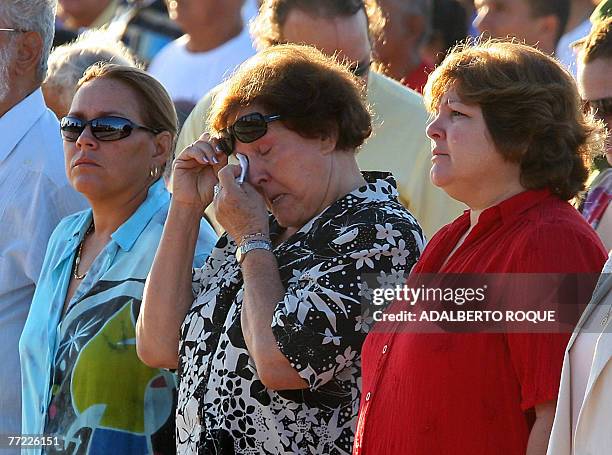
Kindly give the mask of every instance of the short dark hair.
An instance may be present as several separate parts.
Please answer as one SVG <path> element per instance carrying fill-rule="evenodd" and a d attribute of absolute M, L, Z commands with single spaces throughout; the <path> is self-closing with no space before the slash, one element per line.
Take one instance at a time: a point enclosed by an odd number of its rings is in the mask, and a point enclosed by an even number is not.
<path fill-rule="evenodd" d="M 251 27 L 251 32 L 258 48 L 261 49 L 284 42 L 280 31 L 290 12 L 296 9 L 317 17 L 329 18 L 340 17 L 349 17 L 355 15 L 361 10 L 365 12 L 368 23 L 368 32 L 371 44 L 380 39 L 385 21 L 384 16 L 376 0 L 263 0 L 258 14 Z"/>
<path fill-rule="evenodd" d="M 585 65 L 599 58 L 605 58 L 612 59 L 612 16 L 595 23 L 589 35 L 575 44 L 580 51 L 580 58 Z"/>
<path fill-rule="evenodd" d="M 227 127 L 238 109 L 254 104 L 260 104 L 269 114 L 280 114 L 283 125 L 305 138 L 329 137 L 333 134 L 337 135 L 336 150 L 353 150 L 360 146 L 371 134 L 371 117 L 363 98 L 363 87 L 346 68 L 313 47 L 298 45 L 276 45 L 262 51 L 242 64 L 230 79 L 225 82 L 220 93 L 216 96 L 207 121 L 216 135 Z"/>
<path fill-rule="evenodd" d="M 533 17 L 539 17 L 552 15 L 556 16 L 559 22 L 559 28 L 556 39 L 557 44 L 564 32 L 570 15 L 571 0 L 524 0 L 530 6 Z"/>
<path fill-rule="evenodd" d="M 603 151 L 605 135 L 601 124 L 583 113 L 581 100 L 572 76 L 553 58 L 532 47 L 520 43 L 495 39 L 458 45 L 431 75 L 425 88 L 425 101 L 429 112 L 435 112 L 444 93 L 453 87 L 463 102 L 480 106 L 487 126 L 497 150 L 507 161 L 519 163 L 521 184 L 528 189 L 548 188 L 562 199 L 569 200 L 584 189 L 588 173 L 587 165 L 588 159 Z"/>

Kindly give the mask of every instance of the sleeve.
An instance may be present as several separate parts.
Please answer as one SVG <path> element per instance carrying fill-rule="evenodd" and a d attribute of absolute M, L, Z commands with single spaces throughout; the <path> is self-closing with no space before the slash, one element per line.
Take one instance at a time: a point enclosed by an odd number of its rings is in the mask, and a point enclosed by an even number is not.
<path fill-rule="evenodd" d="M 526 231 L 522 244 L 517 249 L 517 273 L 562 273 L 567 274 L 598 273 L 605 261 L 605 254 L 596 234 L 580 219 L 580 223 L 559 223 L 542 225 Z M 510 354 L 521 388 L 521 405 L 523 410 L 557 398 L 564 355 L 571 333 L 510 333 L 507 338 Z"/>
<path fill-rule="evenodd" d="M 511 333 L 506 335 L 512 363 L 520 384 L 521 392 L 521 410 L 526 410 L 545 402 L 557 399 L 561 372 L 565 350 L 571 334 L 567 333 Z"/>
<path fill-rule="evenodd" d="M 325 254 L 315 256 L 299 271 L 295 271 L 284 299 L 276 307 L 273 315 L 272 329 L 280 349 L 303 379 L 307 381 L 311 389 L 317 389 L 347 368 L 357 368 L 362 344 L 366 334 L 362 329 L 363 322 L 361 300 L 364 294 L 365 275 L 372 274 L 387 280 L 390 275 L 398 276 L 398 282 L 403 282 L 403 274 L 408 272 L 419 257 L 423 241 L 420 229 L 411 217 L 400 222 L 363 223 L 346 226 L 337 232 L 324 250 Z"/>

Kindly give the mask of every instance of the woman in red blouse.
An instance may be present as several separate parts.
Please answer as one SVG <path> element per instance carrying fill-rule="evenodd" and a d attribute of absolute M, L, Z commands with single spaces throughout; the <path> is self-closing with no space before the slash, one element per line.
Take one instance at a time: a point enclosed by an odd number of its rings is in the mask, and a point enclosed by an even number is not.
<path fill-rule="evenodd" d="M 434 117 L 426 131 L 432 142 L 432 182 L 470 208 L 458 219 L 441 229 L 430 241 L 412 273 L 598 273 L 607 257 L 598 236 L 567 201 L 583 189 L 587 176 L 586 157 L 602 149 L 598 125 L 582 113 L 579 97 L 572 78 L 553 58 L 522 44 L 490 41 L 455 49 L 429 78 L 424 98 Z M 363 350 L 363 381 L 360 413 L 353 453 L 358 455 L 509 454 L 545 454 L 552 423 L 564 350 L 570 334 L 560 333 L 412 333 L 405 329 L 375 330 L 367 337 Z"/>

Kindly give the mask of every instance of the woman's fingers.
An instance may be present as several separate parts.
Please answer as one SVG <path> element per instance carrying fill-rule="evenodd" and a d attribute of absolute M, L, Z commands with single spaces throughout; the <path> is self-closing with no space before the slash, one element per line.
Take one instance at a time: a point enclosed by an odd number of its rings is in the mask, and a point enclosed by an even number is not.
<path fill-rule="evenodd" d="M 241 171 L 241 167 L 237 165 L 228 164 L 218 171 L 218 176 L 219 182 L 222 187 L 231 188 L 235 186 L 237 187 L 239 186 L 236 182 L 236 178 L 240 176 Z"/>
<path fill-rule="evenodd" d="M 209 133 L 202 134 L 198 140 L 188 146 L 181 152 L 177 158 L 177 161 L 181 161 L 189 165 L 184 167 L 197 167 L 188 161 L 195 162 L 203 166 L 212 166 L 214 171 L 217 172 L 227 164 L 227 156 L 217 147 L 218 141 L 211 137 Z"/>

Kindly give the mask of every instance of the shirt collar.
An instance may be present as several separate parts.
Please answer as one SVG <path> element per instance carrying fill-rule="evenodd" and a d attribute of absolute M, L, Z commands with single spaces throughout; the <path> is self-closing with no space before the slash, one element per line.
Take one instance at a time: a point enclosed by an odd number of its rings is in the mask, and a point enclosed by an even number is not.
<path fill-rule="evenodd" d="M 169 201 L 170 195 L 166 189 L 163 178 L 161 178 L 151 186 L 148 191 L 147 197 L 130 218 L 119 227 L 110 237 L 125 251 L 129 251 L 153 216 L 161 207 Z"/>
<path fill-rule="evenodd" d="M 523 213 L 550 196 L 551 194 L 549 189 L 541 189 L 537 190 L 527 190 L 513 196 L 503 201 L 497 205 L 489 208 L 483 211 L 479 218 L 479 222 L 484 221 L 501 218 L 502 222 L 507 223 L 512 221 Z"/>
<path fill-rule="evenodd" d="M 510 223 L 517 217 L 532 207 L 536 205 L 551 195 L 550 189 L 541 189 L 539 190 L 527 190 L 511 197 L 494 206 L 485 209 L 480 215 L 478 219 L 477 225 L 479 229 L 501 221 L 503 223 Z M 449 232 L 465 232 L 470 225 L 470 209 L 466 209 L 461 216 L 460 216 L 449 225 Z"/>
<path fill-rule="evenodd" d="M 145 200 L 128 220 L 121 225 L 111 236 L 112 241 L 116 242 L 124 251 L 129 251 L 144 229 L 151 219 L 163 205 L 169 201 L 170 196 L 165 187 L 163 179 L 160 179 L 150 187 L 147 196 Z M 63 250 L 54 268 L 59 266 L 64 260 L 70 256 L 82 241 L 88 228 L 89 228 L 92 218 L 92 210 L 88 208 L 73 226 Z"/>
<path fill-rule="evenodd" d="M 47 110 L 43 97 L 41 88 L 33 92 L 13 107 L 0 118 L 0 131 L 2 135 L 2 139 L 0 142 L 0 162 L 4 161 L 37 121 Z"/>

